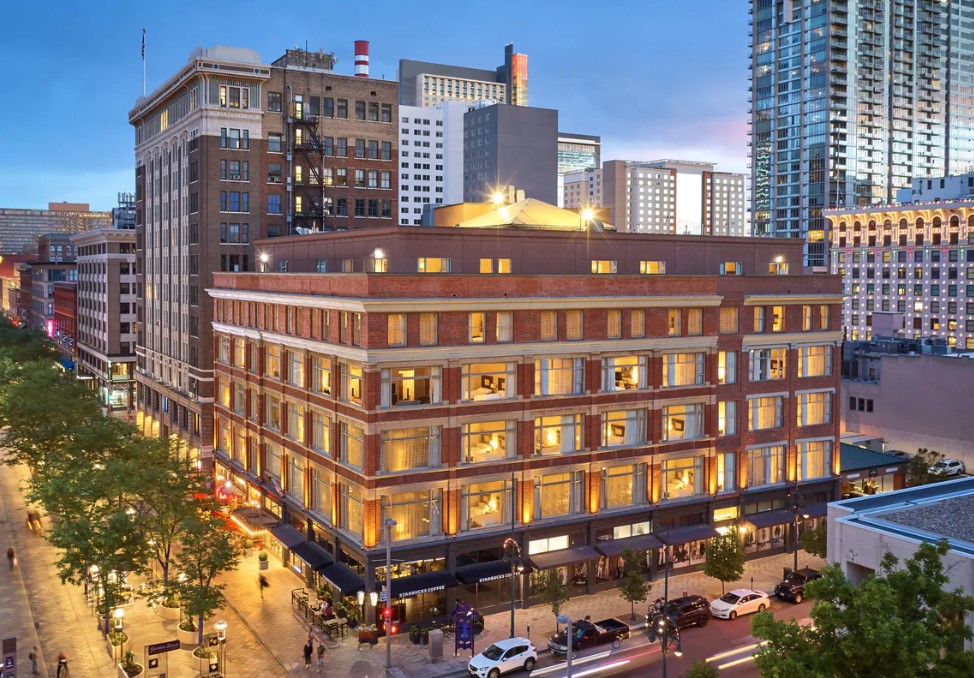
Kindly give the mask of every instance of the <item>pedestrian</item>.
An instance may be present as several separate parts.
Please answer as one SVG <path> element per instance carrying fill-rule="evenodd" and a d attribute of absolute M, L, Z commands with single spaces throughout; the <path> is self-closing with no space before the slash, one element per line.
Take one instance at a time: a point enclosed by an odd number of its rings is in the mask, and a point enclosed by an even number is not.
<path fill-rule="evenodd" d="M 269 587 L 269 583 L 265 576 L 261 574 L 258 574 L 258 584 L 261 598 L 263 601 L 264 595 L 264 589 Z"/>
<path fill-rule="evenodd" d="M 8 548 L 7 554 L 8 564 L 11 571 L 17 563 L 17 560 L 14 548 L 12 546 Z"/>
<path fill-rule="evenodd" d="M 68 660 L 66 654 L 62 650 L 58 656 L 57 663 L 58 661 L 56 674 L 58 678 L 61 678 L 63 672 L 66 676 L 68 668 Z"/>
<path fill-rule="evenodd" d="M 312 641 L 309 639 L 304 647 L 304 653 L 305 669 L 311 669 L 311 664 L 313 649 Z"/>
<path fill-rule="evenodd" d="M 32 669 L 32 674 L 39 674 L 38 661 L 38 648 L 34 645 L 32 650 L 28 656 L 31 661 Z"/>
<path fill-rule="evenodd" d="M 326 648 L 323 642 L 319 642 L 317 649 L 317 667 L 318 673 L 321 673 L 324 666 L 324 657 Z"/>

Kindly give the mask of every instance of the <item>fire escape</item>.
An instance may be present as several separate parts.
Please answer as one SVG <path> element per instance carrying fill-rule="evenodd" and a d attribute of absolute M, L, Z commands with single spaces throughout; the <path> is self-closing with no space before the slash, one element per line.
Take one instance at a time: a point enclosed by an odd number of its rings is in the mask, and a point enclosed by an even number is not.
<path fill-rule="evenodd" d="M 318 116 L 309 113 L 301 95 L 295 95 L 289 105 L 287 123 L 288 146 L 287 159 L 288 226 L 287 231 L 288 235 L 303 234 L 331 229 L 324 220 L 332 215 L 332 199 L 325 196 L 326 184 L 321 174 L 324 163 L 325 149 L 318 131 Z"/>

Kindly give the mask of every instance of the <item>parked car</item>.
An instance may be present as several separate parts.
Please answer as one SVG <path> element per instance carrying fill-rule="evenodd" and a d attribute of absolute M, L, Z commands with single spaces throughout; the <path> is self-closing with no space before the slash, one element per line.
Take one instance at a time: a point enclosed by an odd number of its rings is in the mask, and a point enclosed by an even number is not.
<path fill-rule="evenodd" d="M 572 652 L 597 645 L 611 642 L 615 648 L 622 640 L 630 637 L 630 629 L 628 625 L 616 619 L 605 619 L 594 623 L 586 620 L 573 622 L 572 627 Z M 548 648 L 556 656 L 563 657 L 567 655 L 567 630 L 553 636 L 549 639 Z"/>
<path fill-rule="evenodd" d="M 944 459 L 929 467 L 929 473 L 947 477 L 961 475 L 965 473 L 965 468 L 962 461 L 954 459 Z"/>
<path fill-rule="evenodd" d="M 668 601 L 666 605 L 666 615 L 674 626 L 680 630 L 693 626 L 704 627 L 710 620 L 709 601 L 701 595 L 688 595 Z M 663 612 L 663 599 L 658 599 L 651 607 L 646 619 L 647 626 L 658 616 Z"/>
<path fill-rule="evenodd" d="M 761 612 L 770 607 L 770 600 L 767 593 L 749 589 L 735 589 L 725 594 L 719 598 L 711 602 L 710 607 L 711 614 L 715 617 L 733 620 L 740 615 Z"/>
<path fill-rule="evenodd" d="M 775 586 L 774 593 L 777 597 L 796 603 L 801 603 L 804 598 L 804 589 L 807 582 L 821 577 L 819 571 L 809 568 L 804 568 L 788 572 L 784 580 Z"/>
<path fill-rule="evenodd" d="M 468 663 L 468 670 L 470 674 L 479 678 L 496 678 L 505 673 L 522 669 L 526 671 L 532 671 L 537 662 L 537 651 L 529 639 L 520 637 L 499 640 L 477 655 L 471 658 Z"/>

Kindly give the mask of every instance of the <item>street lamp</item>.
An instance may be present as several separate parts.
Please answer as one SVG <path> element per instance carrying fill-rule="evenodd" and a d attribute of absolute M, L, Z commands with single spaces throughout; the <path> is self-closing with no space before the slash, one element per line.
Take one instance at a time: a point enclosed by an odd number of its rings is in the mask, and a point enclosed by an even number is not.
<path fill-rule="evenodd" d="M 670 560 L 670 546 L 666 544 L 663 548 L 664 560 L 664 594 L 663 603 L 656 615 L 647 625 L 650 642 L 660 641 L 662 656 L 662 677 L 666 678 L 667 672 L 667 656 L 672 646 L 675 657 L 683 656 L 679 632 L 668 616 L 668 579 Z"/>
<path fill-rule="evenodd" d="M 573 651 L 572 646 L 573 634 L 572 619 L 568 616 L 563 614 L 561 615 L 557 615 L 556 620 L 559 623 L 566 625 L 567 648 L 567 655 L 566 678 L 571 678 L 572 672 L 572 659 Z"/>
<path fill-rule="evenodd" d="M 227 654 L 227 636 L 226 632 L 227 628 L 227 621 L 221 620 L 214 625 L 217 632 L 217 636 L 220 646 L 221 656 L 220 667 L 221 675 L 225 678 L 227 675 L 227 668 L 226 664 Z"/>
<path fill-rule="evenodd" d="M 515 635 L 516 582 L 516 576 L 524 571 L 524 565 L 521 556 L 521 549 L 516 539 L 512 536 L 505 540 L 503 547 L 505 554 L 505 559 L 509 560 L 511 567 L 511 591 L 510 614 L 510 636 L 512 639 Z"/>
<path fill-rule="evenodd" d="M 114 629 L 118 637 L 119 642 L 118 646 L 113 643 L 113 648 L 119 648 L 116 650 L 115 657 L 116 663 L 118 663 L 119 659 L 118 655 L 122 648 L 122 642 L 124 638 L 122 634 L 124 626 L 124 621 L 125 611 L 121 608 L 116 608 L 113 614 L 114 620 Z"/>
<path fill-rule="evenodd" d="M 793 571 L 798 571 L 799 529 L 799 518 L 807 519 L 809 516 L 804 510 L 804 501 L 797 488 L 797 480 L 796 487 L 791 490 L 789 494 L 791 501 L 794 516 L 793 525 L 793 552 L 794 558 L 793 567 Z"/>
<path fill-rule="evenodd" d="M 585 230 L 587 225 L 591 223 L 594 217 L 594 211 L 590 208 L 585 208 L 580 211 L 580 217 L 581 221 L 580 226 L 580 230 Z"/>
<path fill-rule="evenodd" d="M 385 622 L 386 654 L 386 675 L 391 671 L 391 634 L 390 630 L 391 624 L 391 537 L 392 528 L 398 524 L 394 519 L 386 518 L 384 524 L 386 531 L 386 589 L 385 612 L 384 616 Z"/>

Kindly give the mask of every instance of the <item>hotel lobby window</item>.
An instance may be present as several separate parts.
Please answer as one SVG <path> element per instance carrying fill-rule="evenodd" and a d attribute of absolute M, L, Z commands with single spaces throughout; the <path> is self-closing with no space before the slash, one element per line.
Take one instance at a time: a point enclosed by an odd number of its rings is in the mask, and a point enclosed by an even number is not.
<path fill-rule="evenodd" d="M 383 432 L 382 437 L 381 464 L 382 471 L 388 473 L 440 466 L 440 427 L 417 427 L 415 428 L 397 429 Z"/>
<path fill-rule="evenodd" d="M 465 424 L 461 425 L 461 442 L 463 458 L 462 463 L 478 463 L 488 461 L 497 461 L 509 458 L 509 454 L 513 457 L 513 446 L 508 449 L 508 440 L 515 440 L 516 422 L 512 420 L 508 421 L 500 420 Z"/>
<path fill-rule="evenodd" d="M 584 388 L 584 358 L 543 358 L 535 361 L 535 395 L 547 396 L 554 395 L 581 394 Z"/>
<path fill-rule="evenodd" d="M 671 353 L 663 355 L 663 387 L 674 387 L 704 384 L 704 353 Z"/>
<path fill-rule="evenodd" d="M 663 500 L 695 496 L 704 493 L 704 456 L 664 460 L 661 464 L 660 478 L 661 486 L 661 492 Z"/>
<path fill-rule="evenodd" d="M 703 403 L 670 406 L 662 407 L 663 431 L 663 441 L 688 440 L 703 437 L 703 423 L 704 407 Z"/>
<path fill-rule="evenodd" d="M 535 453 L 540 455 L 549 454 L 571 453 L 581 449 L 582 441 L 582 414 L 568 415 L 535 418 L 534 422 L 535 432 Z"/>
<path fill-rule="evenodd" d="M 607 509 L 637 505 L 646 503 L 646 464 L 636 464 L 607 468 L 602 473 L 602 507 Z"/>
<path fill-rule="evenodd" d="M 468 530 L 509 525 L 511 521 L 510 506 L 510 494 L 509 481 L 503 480 L 467 485 L 462 488 L 462 517 L 464 528 Z"/>
<path fill-rule="evenodd" d="M 516 368 L 516 363 L 475 363 L 463 365 L 461 370 L 462 378 L 462 400 L 467 401 L 475 401 L 505 399 L 514 395 L 513 387 Z M 508 388 L 509 384 L 512 388 L 509 395 Z"/>
<path fill-rule="evenodd" d="M 406 492 L 383 497 L 383 524 L 386 518 L 394 519 L 397 523 L 392 529 L 393 541 L 408 540 L 442 533 L 442 521 L 440 512 L 441 500 L 441 490 L 435 489 L 412 492 Z"/>
<path fill-rule="evenodd" d="M 416 405 L 440 402 L 440 367 L 410 367 L 408 368 L 395 368 L 382 370 L 381 375 L 382 382 L 381 401 L 382 407 Z"/>
<path fill-rule="evenodd" d="M 570 472 L 566 473 L 544 475 L 535 479 L 534 491 L 535 495 L 535 518 L 539 519 L 572 514 L 581 510 L 584 472 Z"/>
<path fill-rule="evenodd" d="M 604 412 L 601 415 L 601 447 L 630 446 L 646 442 L 646 410 L 624 410 Z"/>
<path fill-rule="evenodd" d="M 646 357 L 632 355 L 603 358 L 603 368 L 602 385 L 603 391 L 608 392 L 646 388 L 647 380 Z"/>
<path fill-rule="evenodd" d="M 751 488 L 783 482 L 784 478 L 785 458 L 785 445 L 771 445 L 747 449 L 748 469 L 747 487 Z"/>

